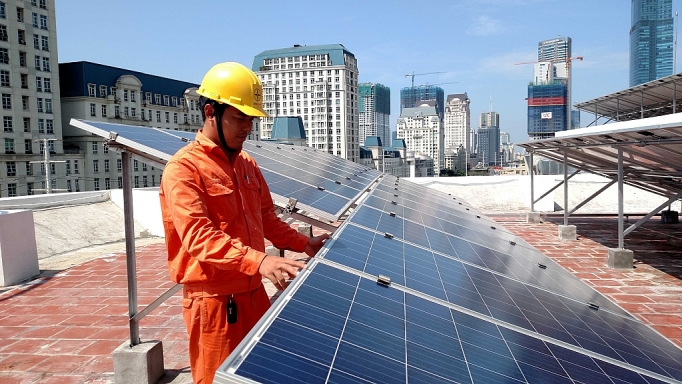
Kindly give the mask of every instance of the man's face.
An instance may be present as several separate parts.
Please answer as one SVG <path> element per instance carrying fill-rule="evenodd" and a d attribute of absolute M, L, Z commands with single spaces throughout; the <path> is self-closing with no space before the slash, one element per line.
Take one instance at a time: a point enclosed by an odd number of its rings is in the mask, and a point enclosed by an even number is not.
<path fill-rule="evenodd" d="M 235 108 L 231 107 L 226 109 L 222 115 L 222 127 L 226 142 L 229 147 L 236 150 L 241 150 L 244 142 L 252 130 L 252 123 L 253 117 L 245 115 L 244 113 Z"/>

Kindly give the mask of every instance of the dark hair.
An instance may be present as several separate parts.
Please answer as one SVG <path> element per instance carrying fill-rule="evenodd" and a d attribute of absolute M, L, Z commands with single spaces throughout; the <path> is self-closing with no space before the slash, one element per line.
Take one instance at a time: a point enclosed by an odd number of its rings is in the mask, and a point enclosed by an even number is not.
<path fill-rule="evenodd" d="M 204 108 L 206 104 L 211 104 L 216 112 L 216 116 L 221 116 L 224 111 L 229 105 L 221 103 L 215 100 L 207 98 L 201 95 L 199 99 L 200 111 L 201 111 L 202 121 L 205 121 L 206 119 Z"/>

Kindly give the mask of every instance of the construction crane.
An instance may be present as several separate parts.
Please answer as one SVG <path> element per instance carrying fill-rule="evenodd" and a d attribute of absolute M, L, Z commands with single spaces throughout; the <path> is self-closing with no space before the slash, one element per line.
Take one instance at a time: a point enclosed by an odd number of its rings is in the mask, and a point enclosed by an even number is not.
<path fill-rule="evenodd" d="M 427 83 L 419 85 L 418 87 L 425 87 L 441 85 L 452 84 L 459 83 L 457 82 L 445 82 L 443 83 L 437 83 L 433 84 Z"/>
<path fill-rule="evenodd" d="M 411 87 L 414 88 L 414 77 L 417 76 L 427 75 L 436 74 L 441 74 L 446 72 L 437 72 L 423 73 L 415 74 L 414 71 L 411 73 L 409 73 L 404 76 L 407 77 L 411 77 Z"/>

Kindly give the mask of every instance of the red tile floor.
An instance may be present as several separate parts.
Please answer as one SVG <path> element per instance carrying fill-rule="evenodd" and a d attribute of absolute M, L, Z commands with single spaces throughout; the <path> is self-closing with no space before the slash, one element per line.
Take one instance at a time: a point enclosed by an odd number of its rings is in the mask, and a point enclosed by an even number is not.
<path fill-rule="evenodd" d="M 0 383 L 113 383 L 112 351 L 128 338 L 125 253 L 120 253 L 87 262 L 78 266 L 51 274 L 47 272 L 40 278 L 18 288 L 0 293 Z M 682 227 L 678 225 L 664 225 L 653 219 L 626 237 L 626 248 L 634 250 L 636 268 L 629 271 L 616 271 L 606 267 L 607 248 L 617 246 L 616 221 L 613 217 L 571 218 L 569 224 L 577 225 L 578 241 L 561 241 L 557 240 L 558 226 L 564 219 L 548 219 L 540 224 L 526 224 L 523 216 L 501 216 L 494 219 L 549 256 L 682 347 Z M 188 382 L 188 370 L 186 336 L 181 314 L 181 297 L 179 292 L 141 321 L 140 337 L 144 340 L 163 340 L 166 375 L 162 382 Z M 168 279 L 163 243 L 137 248 L 138 294 L 141 309 L 173 285 Z"/>

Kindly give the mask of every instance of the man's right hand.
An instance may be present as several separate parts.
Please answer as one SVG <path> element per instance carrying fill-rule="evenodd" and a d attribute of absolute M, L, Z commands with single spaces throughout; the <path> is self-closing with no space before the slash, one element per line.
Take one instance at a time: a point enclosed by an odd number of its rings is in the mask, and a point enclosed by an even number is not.
<path fill-rule="evenodd" d="M 306 264 L 302 262 L 292 260 L 277 256 L 266 256 L 261 263 L 259 269 L 259 273 L 264 277 L 268 278 L 275 286 L 279 290 L 283 290 L 289 285 L 286 281 L 287 278 L 293 278 L 297 275 L 299 270 L 305 268 Z"/>

